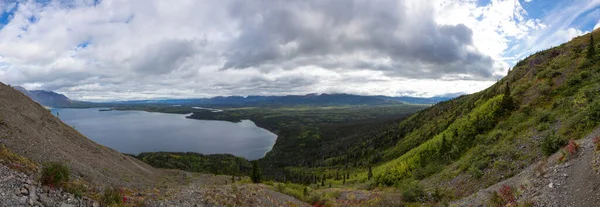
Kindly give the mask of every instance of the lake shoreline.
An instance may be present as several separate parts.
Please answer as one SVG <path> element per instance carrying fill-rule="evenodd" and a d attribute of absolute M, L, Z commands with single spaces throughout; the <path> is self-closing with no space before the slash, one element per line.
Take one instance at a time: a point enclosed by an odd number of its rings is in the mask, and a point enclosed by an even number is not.
<path fill-rule="evenodd" d="M 56 117 L 59 112 L 58 117 L 92 140 L 103 145 L 116 149 L 121 153 L 134 155 L 146 152 L 193 152 L 207 155 L 216 154 L 229 154 L 251 160 L 263 159 L 272 149 L 276 142 L 278 135 L 270 130 L 260 126 L 250 119 L 238 120 L 234 122 L 226 120 L 205 120 L 195 119 L 200 122 L 190 121 L 188 116 L 177 116 L 183 113 L 170 113 L 142 110 L 123 110 L 116 108 L 107 109 L 103 108 L 58 108 L 50 110 Z M 166 135 L 159 142 L 165 145 L 143 148 L 148 150 L 144 150 L 139 147 L 127 150 L 122 150 L 133 143 L 108 143 L 99 138 L 98 130 L 89 130 L 95 121 L 104 122 L 94 117 L 88 117 L 90 113 L 113 120 L 125 125 L 111 124 L 110 128 L 99 127 L 107 131 L 120 130 L 136 138 L 135 144 L 149 145 L 147 143 L 152 141 L 144 139 L 137 139 L 147 130 L 160 135 L 147 135 L 154 136 Z M 170 149 L 163 147 L 176 145 L 173 143 L 185 141 L 180 137 L 192 137 L 193 142 L 186 145 L 197 145 L 197 148 L 192 149 L 188 146 L 180 146 Z M 77 112 L 73 116 L 82 116 L 70 121 L 74 117 L 65 117 L 69 114 L 65 111 Z M 108 138 L 116 133 L 101 133 Z M 140 118 L 127 118 L 127 116 L 132 116 Z M 124 140 L 128 135 L 122 135 Z M 87 115 L 77 115 L 87 113 Z M 177 132 L 182 130 L 187 132 Z M 203 137 L 198 140 L 199 136 Z M 160 124 L 157 122 L 165 122 Z"/>

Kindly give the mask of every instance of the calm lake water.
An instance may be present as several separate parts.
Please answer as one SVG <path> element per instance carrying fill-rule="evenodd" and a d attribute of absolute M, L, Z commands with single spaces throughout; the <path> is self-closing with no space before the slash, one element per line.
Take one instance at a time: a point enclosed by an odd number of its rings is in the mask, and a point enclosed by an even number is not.
<path fill-rule="evenodd" d="M 57 111 L 61 120 L 96 142 L 124 153 L 137 154 L 141 152 L 155 152 L 159 151 L 180 152 L 196 152 L 205 154 L 228 153 L 244 157 L 251 160 L 261 158 L 272 148 L 276 139 L 276 135 L 262 128 L 257 127 L 251 120 L 245 120 L 239 123 L 234 123 L 222 121 L 209 121 L 184 118 L 188 115 L 157 113 L 138 111 L 100 111 L 96 108 L 91 109 L 52 109 L 51 111 L 56 117 Z"/>

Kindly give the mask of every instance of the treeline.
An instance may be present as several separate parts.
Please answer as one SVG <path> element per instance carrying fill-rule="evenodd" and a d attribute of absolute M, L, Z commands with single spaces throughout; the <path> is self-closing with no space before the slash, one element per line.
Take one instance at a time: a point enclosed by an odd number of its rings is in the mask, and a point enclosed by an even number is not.
<path fill-rule="evenodd" d="M 183 153 L 177 152 L 147 152 L 134 156 L 153 167 L 171 169 L 178 169 L 191 172 L 195 172 L 219 174 L 234 175 L 238 176 L 251 174 L 252 167 L 251 163 L 244 158 L 235 156 L 230 154 L 216 154 L 206 155 L 198 153 L 188 152 Z"/>
<path fill-rule="evenodd" d="M 267 171 L 265 171 L 266 175 L 266 179 L 269 180 L 285 183 L 293 183 L 307 185 L 318 185 L 323 186 L 330 185 L 334 181 L 338 181 L 338 183 L 345 184 L 352 176 L 356 176 L 355 169 L 351 169 L 337 170 L 331 169 L 325 172 L 307 172 L 303 170 L 299 169 L 291 170 L 279 168 L 280 169 L 270 169 Z M 370 174 L 369 179 L 372 179 L 372 174 Z"/>

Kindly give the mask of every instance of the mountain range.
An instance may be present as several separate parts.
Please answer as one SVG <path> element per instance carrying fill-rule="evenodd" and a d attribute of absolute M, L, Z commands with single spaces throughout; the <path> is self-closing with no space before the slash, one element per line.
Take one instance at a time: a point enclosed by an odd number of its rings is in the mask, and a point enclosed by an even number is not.
<path fill-rule="evenodd" d="M 42 105 L 49 107 L 63 108 L 76 107 L 109 107 L 120 106 L 143 105 L 188 105 L 195 106 L 199 105 L 206 106 L 230 106 L 234 107 L 257 106 L 327 106 L 350 105 L 379 105 L 404 103 L 411 104 L 433 104 L 453 98 L 455 95 L 428 97 L 429 98 L 404 96 L 399 97 L 383 96 L 369 96 L 346 94 L 315 94 L 297 95 L 275 96 L 220 96 L 209 98 L 187 99 L 170 99 L 148 100 L 96 102 L 75 101 L 70 99 L 64 95 L 52 91 L 38 90 L 28 90 L 19 86 L 13 87 Z"/>
<path fill-rule="evenodd" d="M 14 88 L 32 99 L 40 104 L 44 106 L 53 107 L 67 107 L 72 105 L 73 101 L 64 95 L 52 91 L 38 90 L 28 90 L 23 87 L 19 86 L 16 86 L 12 88 Z"/>

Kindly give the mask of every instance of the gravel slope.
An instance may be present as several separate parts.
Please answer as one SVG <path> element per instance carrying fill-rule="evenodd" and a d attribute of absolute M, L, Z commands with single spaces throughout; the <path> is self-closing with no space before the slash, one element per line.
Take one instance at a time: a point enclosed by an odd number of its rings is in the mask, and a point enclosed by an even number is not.
<path fill-rule="evenodd" d="M 42 163 L 50 161 L 56 161 L 69 165 L 72 176 L 81 177 L 90 182 L 99 185 L 116 185 L 135 188 L 151 186 L 160 181 L 161 171 L 154 168 L 140 161 L 98 144 L 87 138 L 55 117 L 46 109 L 33 101 L 25 95 L 10 87 L 0 83 L 0 144 L 4 144 L 12 151 L 24 157 L 29 158 L 38 163 Z"/>

